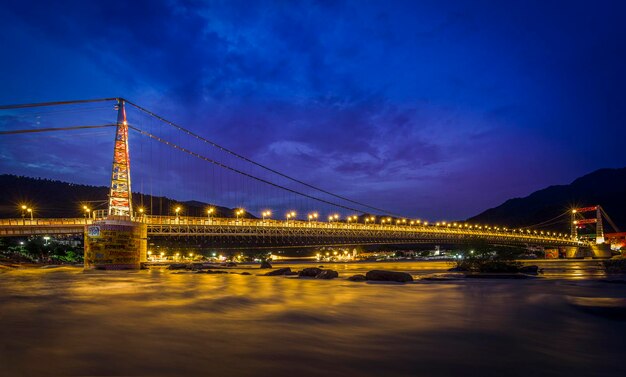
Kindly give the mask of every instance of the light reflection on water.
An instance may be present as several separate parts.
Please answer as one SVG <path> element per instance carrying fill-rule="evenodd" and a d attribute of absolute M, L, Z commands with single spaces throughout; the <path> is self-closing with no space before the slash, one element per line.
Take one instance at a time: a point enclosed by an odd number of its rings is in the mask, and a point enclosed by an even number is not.
<path fill-rule="evenodd" d="M 595 280 L 546 279 L 517 281 L 482 281 L 420 282 L 408 285 L 355 283 L 340 279 L 329 281 L 283 277 L 246 276 L 235 274 L 178 274 L 163 270 L 83 273 L 80 269 L 67 268 L 52 270 L 20 270 L 0 274 L 0 376 L 55 375 L 172 375 L 259 376 L 307 375 L 346 376 L 437 376 L 460 375 L 495 376 L 535 375 L 548 376 L 622 376 L 626 369 L 622 361 L 626 348 L 625 285 Z M 443 270 L 440 265 L 396 263 L 335 265 L 342 277 L 376 268 L 410 270 L 416 275 Z M 581 266 L 552 264 L 553 277 L 597 276 L 590 264 L 581 261 Z"/>

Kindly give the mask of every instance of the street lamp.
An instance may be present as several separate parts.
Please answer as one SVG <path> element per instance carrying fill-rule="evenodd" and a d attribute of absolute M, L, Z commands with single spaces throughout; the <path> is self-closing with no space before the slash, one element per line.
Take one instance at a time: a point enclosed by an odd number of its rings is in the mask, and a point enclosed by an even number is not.
<path fill-rule="evenodd" d="M 318 217 L 319 216 L 317 212 L 313 212 L 315 213 L 310 213 L 308 216 L 308 218 L 309 222 L 313 220 L 315 220 L 316 221 Z"/>
<path fill-rule="evenodd" d="M 85 224 L 87 221 L 88 216 L 89 218 L 90 208 L 88 208 L 85 204 L 83 207 L 85 220 Z"/>
<path fill-rule="evenodd" d="M 179 214 L 181 210 L 181 207 L 179 206 L 175 208 L 176 219 L 178 220 L 179 218 Z"/>
<path fill-rule="evenodd" d="M 215 208 L 211 207 L 207 209 L 207 215 L 210 220 L 211 215 L 215 212 Z"/>
<path fill-rule="evenodd" d="M 235 213 L 236 215 L 236 219 L 237 219 L 245 213 L 244 209 L 237 209 Z"/>
<path fill-rule="evenodd" d="M 295 211 L 291 211 L 286 214 L 286 218 L 288 222 L 290 219 L 294 219 L 295 220 L 296 213 Z"/>
<path fill-rule="evenodd" d="M 22 218 L 25 218 L 26 210 L 27 210 L 27 206 L 25 205 L 21 205 L 21 211 L 22 209 L 21 214 Z"/>
<path fill-rule="evenodd" d="M 33 218 L 33 210 L 31 208 L 27 208 L 27 211 L 30 215 L 30 219 L 32 222 Z"/>
<path fill-rule="evenodd" d="M 261 215 L 262 215 L 262 216 L 263 221 L 266 217 L 270 217 L 271 215 L 271 211 L 267 210 L 265 211 L 263 211 Z"/>

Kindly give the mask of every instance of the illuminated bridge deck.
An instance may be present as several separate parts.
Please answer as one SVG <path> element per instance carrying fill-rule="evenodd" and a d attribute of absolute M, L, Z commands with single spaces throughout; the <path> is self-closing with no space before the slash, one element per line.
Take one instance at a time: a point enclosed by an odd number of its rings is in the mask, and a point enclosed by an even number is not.
<path fill-rule="evenodd" d="M 213 218 L 145 216 L 139 221 L 147 225 L 148 235 L 152 237 L 202 237 L 211 244 L 228 247 L 286 247 L 334 245 L 405 244 L 454 244 L 480 242 L 507 245 L 567 246 L 589 246 L 587 242 L 576 240 L 566 236 L 546 235 L 515 231 L 470 229 L 454 226 L 370 224 L 338 222 L 313 222 L 289 220 Z M 94 219 L 73 218 L 69 219 L 8 219 L 0 220 L 0 236 L 56 235 L 67 234 L 83 234 L 85 225 L 93 223 Z"/>

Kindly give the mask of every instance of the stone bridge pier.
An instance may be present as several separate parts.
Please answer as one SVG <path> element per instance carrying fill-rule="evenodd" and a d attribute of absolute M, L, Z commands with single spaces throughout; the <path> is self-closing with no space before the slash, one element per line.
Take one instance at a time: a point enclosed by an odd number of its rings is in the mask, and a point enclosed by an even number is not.
<path fill-rule="evenodd" d="M 126 218 L 115 219 L 115 216 L 111 216 L 105 220 L 97 221 L 90 225 L 85 225 L 84 244 L 84 269 L 91 269 L 118 270 L 127 269 L 141 269 L 141 263 L 147 261 L 147 228 L 146 224 L 130 221 Z"/>

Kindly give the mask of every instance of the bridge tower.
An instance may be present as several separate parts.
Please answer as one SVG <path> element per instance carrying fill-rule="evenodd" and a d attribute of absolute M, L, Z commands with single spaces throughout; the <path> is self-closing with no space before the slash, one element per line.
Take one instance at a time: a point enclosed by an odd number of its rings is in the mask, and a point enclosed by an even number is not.
<path fill-rule="evenodd" d="M 147 257 L 147 225 L 143 222 L 133 218 L 128 135 L 129 130 L 125 110 L 125 101 L 120 98 L 117 102 L 117 124 L 114 149 L 108 211 L 106 219 L 95 221 L 90 225 L 85 225 L 84 265 L 86 269 L 139 269 Z"/>
<path fill-rule="evenodd" d="M 128 138 L 128 125 L 126 117 L 125 101 L 119 98 L 116 107 L 118 111 L 113 160 L 110 190 L 108 212 L 108 216 L 119 216 L 132 218 L 132 197 L 130 173 L 129 147 Z"/>
<path fill-rule="evenodd" d="M 571 219 L 570 223 L 571 229 L 571 236 L 574 240 L 578 238 L 578 225 L 576 220 L 576 216 L 578 211 L 577 209 L 573 209 L 571 212 Z"/>
<path fill-rule="evenodd" d="M 578 238 L 578 228 L 582 225 L 596 223 L 596 233 L 595 231 L 596 244 L 603 244 L 605 240 L 604 235 L 602 217 L 602 209 L 600 205 L 594 206 L 575 209 L 572 210 L 571 232 L 573 238 Z M 577 218 L 580 214 L 594 211 L 596 212 L 596 216 L 593 218 Z"/>

